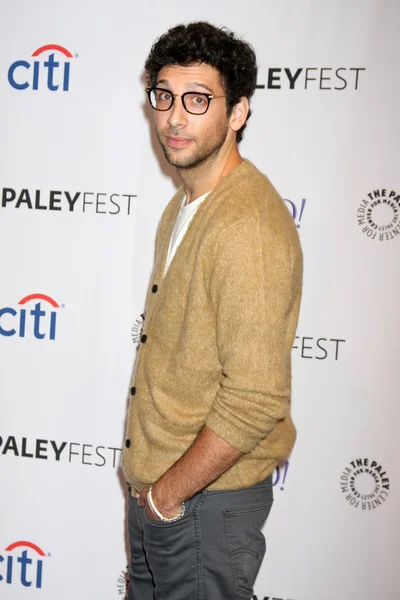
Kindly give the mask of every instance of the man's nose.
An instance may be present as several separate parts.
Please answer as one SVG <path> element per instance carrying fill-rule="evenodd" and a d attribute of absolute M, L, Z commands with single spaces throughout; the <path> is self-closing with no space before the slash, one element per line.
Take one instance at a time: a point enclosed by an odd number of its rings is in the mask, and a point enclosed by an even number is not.
<path fill-rule="evenodd" d="M 184 108 L 181 96 L 175 97 L 174 102 L 170 110 L 169 109 L 168 122 L 171 127 L 183 127 L 187 125 L 188 120 L 187 116 L 188 114 Z"/>

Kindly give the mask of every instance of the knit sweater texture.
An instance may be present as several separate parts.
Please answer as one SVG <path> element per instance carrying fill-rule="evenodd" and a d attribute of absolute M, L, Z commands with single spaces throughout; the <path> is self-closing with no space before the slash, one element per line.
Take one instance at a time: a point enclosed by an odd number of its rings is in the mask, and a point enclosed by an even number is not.
<path fill-rule="evenodd" d="M 144 327 L 131 385 L 134 386 L 128 413 L 126 439 L 122 462 L 124 473 L 134 493 L 156 482 L 185 452 L 205 425 L 230 445 L 244 453 L 237 463 L 208 486 L 208 490 L 231 490 L 249 487 L 261 481 L 289 456 L 295 441 L 296 431 L 291 418 L 291 352 L 297 325 L 302 291 L 302 253 L 296 226 L 285 204 L 268 179 L 250 161 L 245 160 L 218 183 L 198 209 L 165 275 L 163 273 L 169 242 L 184 194 L 183 188 L 179 189 L 164 211 L 157 233 L 155 263 L 147 297 Z"/>

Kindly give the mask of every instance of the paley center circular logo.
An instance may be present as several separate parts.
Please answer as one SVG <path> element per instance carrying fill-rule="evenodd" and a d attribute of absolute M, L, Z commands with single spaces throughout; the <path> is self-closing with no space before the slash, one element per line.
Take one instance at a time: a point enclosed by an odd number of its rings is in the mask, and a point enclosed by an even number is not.
<path fill-rule="evenodd" d="M 118 597 L 122 600 L 127 600 L 128 596 L 129 576 L 128 569 L 128 565 L 125 570 L 121 571 L 120 575 L 118 577 L 117 581 L 117 585 Z"/>
<path fill-rule="evenodd" d="M 386 189 L 376 189 L 367 194 L 360 204 L 357 211 L 357 221 L 362 231 L 368 238 L 379 241 L 389 241 L 400 235 L 400 194 L 394 190 Z"/>
<path fill-rule="evenodd" d="M 145 315 L 146 314 L 142 313 L 139 318 L 137 318 L 132 328 L 131 329 L 131 335 L 133 343 L 135 344 L 137 349 L 138 349 L 141 336 L 143 332 L 144 323 L 145 319 Z"/>
<path fill-rule="evenodd" d="M 375 509 L 382 505 L 388 497 L 390 490 L 390 481 L 386 471 L 377 461 L 366 458 L 359 458 L 350 462 L 342 472 L 340 479 L 341 490 L 349 504 L 355 508 L 359 508 L 363 510 L 370 510 Z"/>

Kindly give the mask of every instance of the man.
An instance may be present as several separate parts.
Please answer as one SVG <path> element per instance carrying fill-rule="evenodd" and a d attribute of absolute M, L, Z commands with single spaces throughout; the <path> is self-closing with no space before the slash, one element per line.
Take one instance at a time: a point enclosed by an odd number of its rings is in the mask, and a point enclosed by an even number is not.
<path fill-rule="evenodd" d="M 239 154 L 238 145 L 250 114 L 249 101 L 255 89 L 257 70 L 253 49 L 229 31 L 202 22 L 173 27 L 154 44 L 146 63 L 149 87 L 146 91 L 153 108 L 156 133 L 168 162 L 176 167 L 183 184 L 163 213 L 157 236 L 155 263 L 146 304 L 146 318 L 132 383 L 123 465 L 129 488 L 129 531 L 131 554 L 129 600 L 228 600 L 252 598 L 254 582 L 265 552 L 265 541 L 261 530 L 272 506 L 272 473 L 279 461 L 287 459 L 296 438 L 290 415 L 291 353 L 298 318 L 302 280 L 302 256 L 296 228 L 286 206 L 267 178 Z"/>

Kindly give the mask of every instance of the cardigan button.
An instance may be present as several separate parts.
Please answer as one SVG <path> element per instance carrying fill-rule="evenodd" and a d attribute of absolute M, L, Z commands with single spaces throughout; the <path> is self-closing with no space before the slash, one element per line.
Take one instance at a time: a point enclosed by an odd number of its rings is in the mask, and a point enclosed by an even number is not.
<path fill-rule="evenodd" d="M 152 287 L 152 293 L 157 293 L 158 289 L 158 285 L 156 284 L 155 283 Z"/>
<path fill-rule="evenodd" d="M 141 337 L 141 342 L 144 344 L 145 343 L 147 339 L 147 335 L 145 334 L 144 333 Z"/>
<path fill-rule="evenodd" d="M 136 388 L 134 385 L 132 388 L 131 386 L 130 393 L 133 397 L 136 393 Z"/>
<path fill-rule="evenodd" d="M 127 439 L 125 442 L 125 447 L 128 448 L 131 446 L 131 442 L 130 439 Z"/>

